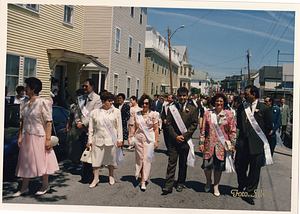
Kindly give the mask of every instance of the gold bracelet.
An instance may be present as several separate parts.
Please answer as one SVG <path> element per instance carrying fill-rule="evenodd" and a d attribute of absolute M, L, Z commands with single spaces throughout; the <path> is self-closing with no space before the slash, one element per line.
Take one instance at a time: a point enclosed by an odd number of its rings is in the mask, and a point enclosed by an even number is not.
<path fill-rule="evenodd" d="M 48 139 L 45 140 L 49 141 L 52 140 L 50 139 L 52 138 Z"/>

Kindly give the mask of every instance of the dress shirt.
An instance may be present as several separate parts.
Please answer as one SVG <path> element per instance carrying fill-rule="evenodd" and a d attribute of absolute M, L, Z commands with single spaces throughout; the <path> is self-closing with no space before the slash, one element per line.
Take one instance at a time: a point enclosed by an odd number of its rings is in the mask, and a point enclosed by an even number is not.
<path fill-rule="evenodd" d="M 251 105 L 251 103 L 247 103 L 251 106 L 253 106 L 249 109 L 251 109 L 253 116 L 258 102 L 257 98 Z"/>

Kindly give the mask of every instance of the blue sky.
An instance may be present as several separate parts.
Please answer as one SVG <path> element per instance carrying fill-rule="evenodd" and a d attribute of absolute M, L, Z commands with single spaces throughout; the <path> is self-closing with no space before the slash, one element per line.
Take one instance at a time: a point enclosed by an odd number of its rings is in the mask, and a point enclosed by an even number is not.
<path fill-rule="evenodd" d="M 189 58 L 189 63 L 193 65 L 194 70 L 206 71 L 216 81 L 223 80 L 225 76 L 240 75 L 241 69 L 243 70 L 243 74 L 247 74 L 247 50 L 251 51 L 250 66 L 250 70 L 259 70 L 261 67 L 270 65 L 276 66 L 277 62 L 278 50 L 280 50 L 279 61 L 279 65 L 282 65 L 283 61 L 293 61 L 293 55 L 286 55 L 294 53 L 294 36 L 295 22 L 294 11 L 274 11 L 246 10 L 188 9 L 174 8 L 148 8 L 147 20 L 147 24 L 153 26 L 167 39 L 168 24 L 172 34 L 180 25 L 185 25 L 185 28 L 178 30 L 171 39 L 171 44 L 177 46 L 187 46 Z"/>

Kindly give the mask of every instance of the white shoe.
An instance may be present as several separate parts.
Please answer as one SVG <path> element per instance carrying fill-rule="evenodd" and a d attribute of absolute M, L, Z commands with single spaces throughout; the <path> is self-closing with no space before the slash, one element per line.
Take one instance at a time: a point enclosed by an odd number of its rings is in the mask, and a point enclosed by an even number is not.
<path fill-rule="evenodd" d="M 13 197 L 18 197 L 24 194 L 28 194 L 29 190 L 28 188 L 23 191 L 22 192 L 18 191 L 11 196 Z"/>
<path fill-rule="evenodd" d="M 38 191 L 34 194 L 38 196 L 43 195 L 49 191 L 50 190 L 50 186 L 49 185 L 45 191 Z"/>
<path fill-rule="evenodd" d="M 110 185 L 114 185 L 115 183 L 115 181 L 113 177 L 111 176 L 109 176 L 109 183 Z"/>
<path fill-rule="evenodd" d="M 98 178 L 98 181 L 94 184 L 90 184 L 89 188 L 93 188 L 96 187 L 100 180 Z"/>
<path fill-rule="evenodd" d="M 141 182 L 141 190 L 146 190 L 146 183 L 145 182 Z"/>

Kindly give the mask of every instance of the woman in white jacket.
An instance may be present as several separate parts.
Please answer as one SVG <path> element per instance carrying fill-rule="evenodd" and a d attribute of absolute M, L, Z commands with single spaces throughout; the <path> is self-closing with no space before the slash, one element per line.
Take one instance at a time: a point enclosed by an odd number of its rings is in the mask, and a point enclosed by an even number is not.
<path fill-rule="evenodd" d="M 114 165 L 116 165 L 116 147 L 112 137 L 109 133 L 104 123 L 103 117 L 106 117 L 113 131 L 117 138 L 117 145 L 118 149 L 122 144 L 123 140 L 122 124 L 122 120 L 120 110 L 116 108 L 112 105 L 114 101 L 114 95 L 109 92 L 105 92 L 101 94 L 101 98 L 103 106 L 99 109 L 95 109 L 90 112 L 89 119 L 89 124 L 88 141 L 87 146 L 89 149 L 92 145 L 92 164 L 94 176 L 93 180 L 89 187 L 94 188 L 99 182 L 99 176 L 100 166 L 103 164 L 108 165 L 109 173 L 109 184 L 112 185 L 115 183 L 113 175 Z"/>

